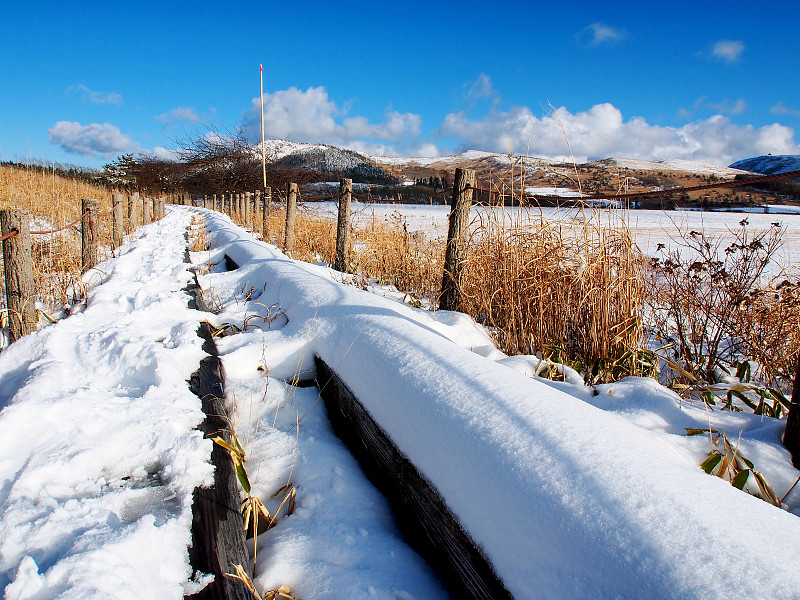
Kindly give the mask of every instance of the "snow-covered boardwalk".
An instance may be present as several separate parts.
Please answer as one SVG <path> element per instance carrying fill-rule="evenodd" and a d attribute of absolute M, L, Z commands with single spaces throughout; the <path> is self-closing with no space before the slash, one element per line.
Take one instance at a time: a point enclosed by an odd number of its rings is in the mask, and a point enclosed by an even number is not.
<path fill-rule="evenodd" d="M 483 346 L 469 350 L 458 336 L 464 329 L 444 324 L 453 316 L 428 314 L 332 281 L 330 270 L 290 260 L 273 248 L 257 243 L 222 217 L 209 217 L 217 248 L 240 265 L 240 278 L 258 288 L 267 283 L 259 302 L 282 307 L 289 324 L 276 331 L 254 334 L 254 342 L 240 346 L 235 362 L 245 361 L 264 337 L 267 348 L 296 350 L 283 359 L 267 350 L 267 363 L 312 371 L 314 354 L 331 366 L 400 449 L 435 486 L 493 564 L 509 591 L 517 598 L 800 598 L 800 556 L 796 550 L 800 526 L 798 518 L 732 488 L 728 483 L 702 473 L 694 456 L 667 443 L 663 434 L 653 432 L 509 368 Z M 653 402 L 671 408 L 676 398 L 652 385 Z M 706 427 L 705 414 L 686 414 L 686 426 Z M 625 390 L 625 383 L 604 389 L 606 395 Z"/>
<path fill-rule="evenodd" d="M 267 590 L 289 582 L 300 598 L 443 598 L 420 562 L 393 537 L 384 512 L 369 517 L 363 504 L 381 503 L 352 478 L 346 458 L 335 465 L 324 461 L 341 450 L 318 449 L 326 430 L 320 402 L 307 390 L 290 391 L 285 383 L 299 371 L 313 375 L 315 355 L 331 366 L 404 454 L 437 489 L 516 598 L 800 598 L 800 520 L 699 470 L 704 440 L 679 436 L 682 427 L 709 426 L 704 409 L 679 405 L 675 396 L 649 380 L 632 379 L 600 388 L 597 398 L 588 390 L 557 389 L 520 372 L 526 359 L 506 358 L 491 347 L 488 337 L 463 314 L 424 312 L 344 284 L 331 269 L 294 261 L 213 212 L 175 207 L 163 221 L 144 228 L 118 258 L 103 264 L 104 280 L 91 291 L 86 311 L 18 342 L 0 355 L 0 584 L 8 598 L 177 598 L 194 588 L 187 559 L 192 489 L 210 481 L 210 445 L 195 428 L 203 416 L 185 381 L 203 356 L 195 330 L 205 316 L 187 308 L 184 234 L 194 211 L 205 215 L 213 249 L 192 259 L 217 263 L 228 254 L 240 268 L 200 276 L 200 284 L 225 304 L 217 322 L 252 323 L 244 332 L 218 340 L 230 394 L 265 463 L 262 472 L 288 470 L 297 488 L 297 511 L 261 537 L 255 583 Z M 722 424 L 741 430 L 749 458 L 772 456 L 781 423 L 740 415 Z M 337 495 L 366 521 L 360 527 L 335 505 Z M 265 499 L 287 480 L 281 473 L 262 485 Z M 775 475 L 781 483 L 793 476 L 788 467 Z M 271 451 L 270 438 L 283 447 Z"/>
<path fill-rule="evenodd" d="M 117 259 L 105 262 L 92 275 L 86 310 L 16 342 L 0 354 L 0 585 L 6 598 L 101 597 L 132 598 L 181 598 L 191 576 L 186 553 L 190 538 L 193 488 L 213 481 L 213 468 L 208 462 L 211 445 L 196 428 L 204 417 L 198 401 L 185 384 L 203 356 L 197 332 L 199 313 L 188 308 L 189 295 L 181 290 L 193 279 L 185 257 L 185 234 L 192 216 L 184 211 L 139 231 Z"/>

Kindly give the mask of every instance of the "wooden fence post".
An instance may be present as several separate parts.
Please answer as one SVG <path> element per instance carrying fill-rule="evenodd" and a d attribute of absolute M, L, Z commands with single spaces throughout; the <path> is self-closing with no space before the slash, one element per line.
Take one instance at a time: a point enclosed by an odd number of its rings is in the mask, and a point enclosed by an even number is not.
<path fill-rule="evenodd" d="M 142 225 L 147 225 L 151 223 L 151 214 L 150 209 L 151 203 L 147 197 L 142 196 L 141 199 Z"/>
<path fill-rule="evenodd" d="M 294 183 L 289 183 L 287 186 L 287 197 L 286 220 L 286 224 L 284 242 L 284 252 L 288 252 L 292 250 L 294 239 L 294 232 L 296 212 L 296 202 L 299 189 L 298 184 Z"/>
<path fill-rule="evenodd" d="M 203 202 L 202 206 L 205 210 L 208 206 L 208 196 L 209 195 L 205 194 L 203 196 Z"/>
<path fill-rule="evenodd" d="M 17 234 L 2 242 L 8 319 L 10 330 L 10 342 L 36 330 L 37 316 L 35 304 L 35 293 L 32 263 L 32 244 L 29 226 L 29 215 L 27 211 L 7 210 L 0 210 L 0 236 L 4 236 L 16 230 Z"/>
<path fill-rule="evenodd" d="M 783 438 L 783 444 L 790 452 L 792 459 L 792 463 L 795 468 L 800 469 L 800 356 L 798 356 L 796 371 L 794 379 L 792 395 Z"/>
<path fill-rule="evenodd" d="M 346 272 L 349 264 L 349 248 L 350 226 L 351 203 L 352 191 L 352 179 L 340 178 L 339 198 L 338 217 L 335 260 L 333 268 L 338 271 L 342 272 Z"/>
<path fill-rule="evenodd" d="M 98 215 L 98 201 L 95 199 L 82 199 L 82 219 L 81 223 L 82 245 L 82 271 L 84 273 L 95 266 L 98 261 L 98 246 L 97 237 Z"/>
<path fill-rule="evenodd" d="M 269 235 L 271 211 L 271 187 L 267 186 L 264 191 L 264 196 L 262 208 L 262 241 L 269 243 L 270 242 Z"/>
<path fill-rule="evenodd" d="M 256 224 L 258 219 L 258 215 L 263 213 L 261 207 L 261 199 L 262 195 L 261 190 L 256 190 L 254 193 L 253 219 L 253 230 L 255 234 L 256 228 Z M 263 229 L 263 222 L 261 228 L 259 229 Z"/>
<path fill-rule="evenodd" d="M 456 311 L 460 308 L 461 298 L 462 270 L 465 256 L 464 237 L 469 221 L 469 215 L 472 199 L 472 188 L 475 182 L 475 171 L 456 169 L 451 204 L 451 211 L 449 217 L 449 227 L 439 309 Z"/>
<path fill-rule="evenodd" d="M 112 250 L 120 247 L 123 242 L 123 207 L 124 195 L 115 193 L 112 197 Z"/>
<path fill-rule="evenodd" d="M 129 207 L 128 205 L 129 216 L 130 232 L 133 233 L 139 226 L 139 211 L 140 205 L 139 192 L 135 192 L 134 194 L 129 196 Z"/>
<path fill-rule="evenodd" d="M 250 209 L 251 199 L 251 195 L 249 192 L 245 192 L 242 194 L 243 198 L 243 219 L 245 228 L 249 227 Z"/>

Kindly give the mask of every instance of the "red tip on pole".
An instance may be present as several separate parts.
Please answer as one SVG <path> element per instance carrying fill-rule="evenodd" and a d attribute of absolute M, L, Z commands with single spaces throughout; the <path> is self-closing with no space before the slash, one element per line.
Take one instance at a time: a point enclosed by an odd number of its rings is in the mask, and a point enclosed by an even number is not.
<path fill-rule="evenodd" d="M 260 70 L 263 71 L 263 65 L 260 65 Z"/>

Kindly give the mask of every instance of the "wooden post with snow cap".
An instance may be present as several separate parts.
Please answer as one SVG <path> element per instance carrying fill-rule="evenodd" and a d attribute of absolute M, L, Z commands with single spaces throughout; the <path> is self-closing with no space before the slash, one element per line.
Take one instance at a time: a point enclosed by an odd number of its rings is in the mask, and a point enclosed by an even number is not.
<path fill-rule="evenodd" d="M 123 242 L 123 208 L 124 196 L 115 192 L 112 196 L 112 250 L 120 247 Z"/>
<path fill-rule="evenodd" d="M 296 205 L 299 188 L 297 183 L 288 183 L 287 188 L 286 226 L 285 228 L 284 247 L 284 252 L 288 252 L 292 250 L 294 239 L 294 232 L 296 213 Z"/>
<path fill-rule="evenodd" d="M 262 210 L 262 241 L 269 243 L 269 235 L 271 211 L 271 187 L 267 186 L 264 191 Z"/>
<path fill-rule="evenodd" d="M 462 273 L 465 256 L 465 247 L 464 238 L 469 221 L 469 215 L 472 199 L 472 188 L 475 183 L 475 171 L 456 169 L 451 204 L 451 211 L 449 217 L 449 227 L 439 309 L 444 310 L 459 310 L 461 298 Z"/>
<path fill-rule="evenodd" d="M 81 223 L 82 245 L 82 272 L 86 272 L 97 264 L 98 260 L 97 226 L 98 222 L 98 201 L 95 199 L 82 199 L 82 218 Z"/>
<path fill-rule="evenodd" d="M 352 193 L 352 179 L 343 178 L 340 179 L 336 250 L 334 269 L 341 272 L 346 272 L 349 264 L 349 248 L 350 226 L 351 203 Z"/>
<path fill-rule="evenodd" d="M 29 226 L 29 215 L 26 211 L 8 210 L 0 210 L 0 237 L 10 236 L 2 244 L 8 320 L 10 331 L 10 341 L 12 342 L 27 334 L 36 330 L 37 314 L 35 304 L 35 292 L 32 262 L 32 244 Z"/>

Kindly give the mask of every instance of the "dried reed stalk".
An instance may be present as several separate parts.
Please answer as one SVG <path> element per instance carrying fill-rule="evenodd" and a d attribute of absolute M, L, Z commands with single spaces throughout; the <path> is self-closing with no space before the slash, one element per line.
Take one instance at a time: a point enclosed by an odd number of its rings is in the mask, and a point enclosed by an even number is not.
<path fill-rule="evenodd" d="M 32 218 L 31 228 L 33 232 L 59 228 L 80 218 L 81 198 L 97 198 L 101 215 L 98 225 L 99 246 L 110 249 L 111 223 L 110 215 L 111 201 L 111 191 L 99 186 L 92 185 L 81 179 L 64 177 L 46 169 L 0 165 L 0 209 L 18 209 L 28 211 Z M 34 277 L 38 300 L 44 304 L 47 310 L 57 311 L 75 302 L 84 292 L 80 271 L 80 231 L 78 227 L 56 233 L 33 236 L 33 251 Z M 0 282 L 0 307 L 5 305 L 4 282 Z"/>

